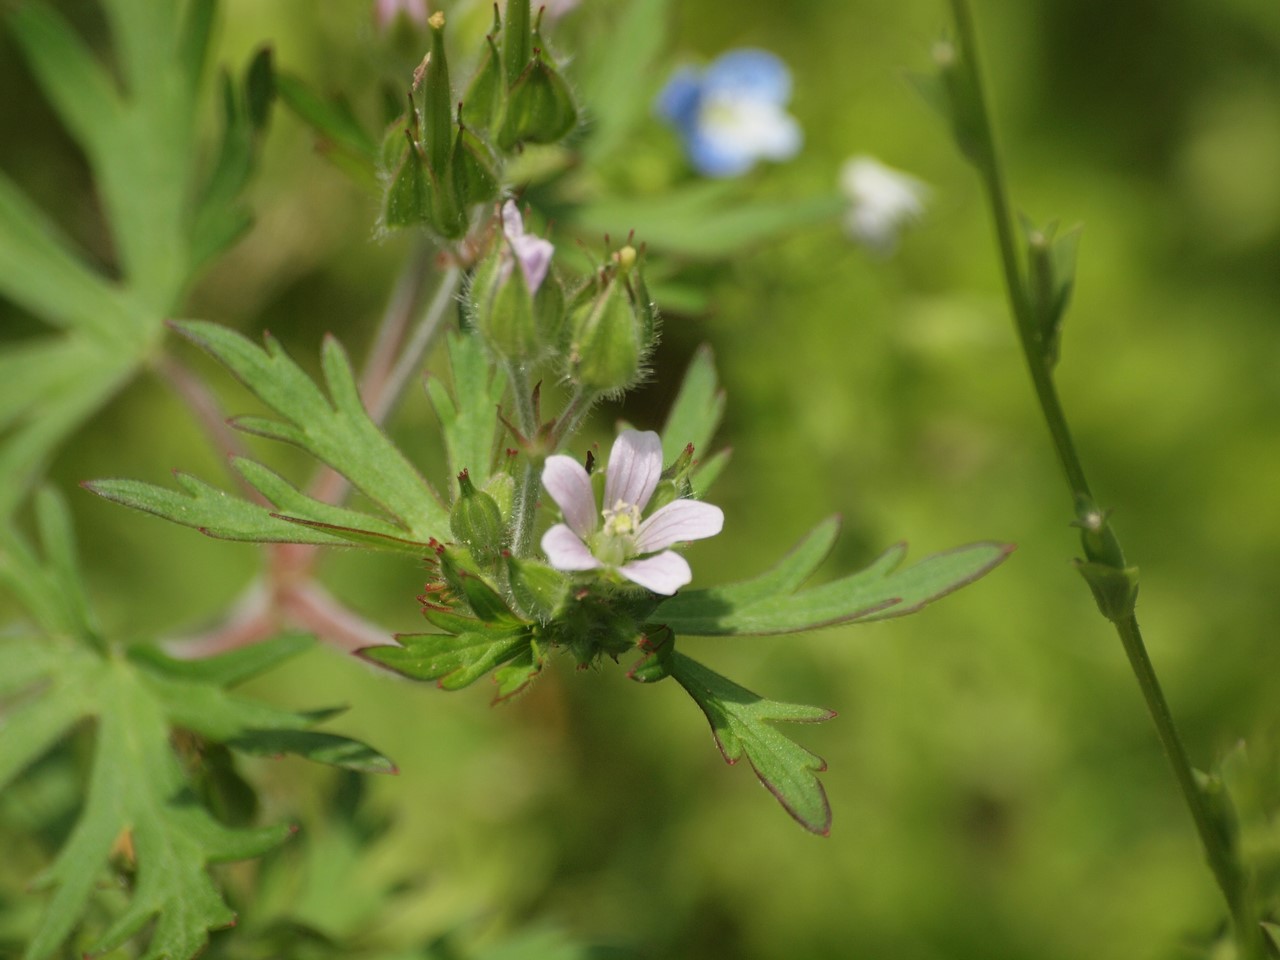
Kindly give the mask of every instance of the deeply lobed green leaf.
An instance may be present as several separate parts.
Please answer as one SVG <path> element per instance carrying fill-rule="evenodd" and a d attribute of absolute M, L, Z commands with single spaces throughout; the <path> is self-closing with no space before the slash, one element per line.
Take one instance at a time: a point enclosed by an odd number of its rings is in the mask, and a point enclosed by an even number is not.
<path fill-rule="evenodd" d="M 326 337 L 321 358 L 328 397 L 287 354 L 277 340 L 268 334 L 262 349 L 234 331 L 203 321 L 185 321 L 174 327 L 214 356 L 285 421 L 242 418 L 235 423 L 242 429 L 295 443 L 348 478 L 354 486 L 394 517 L 409 536 L 424 543 L 434 537 L 444 540 L 448 535 L 448 512 L 433 489 L 365 411 L 347 356 L 335 339 Z"/>
<path fill-rule="evenodd" d="M 833 519 L 819 526 L 773 569 L 755 579 L 727 586 L 683 592 L 659 605 L 652 618 L 681 634 L 712 635 L 765 635 L 804 631 L 843 623 L 871 621 L 906 615 L 988 573 L 1008 556 L 1012 546 L 994 543 L 976 543 L 934 555 L 904 569 L 897 569 L 905 555 L 906 545 L 893 546 L 865 570 L 811 589 L 796 592 L 822 561 L 833 544 L 837 526 Z"/>
<path fill-rule="evenodd" d="M 671 662 L 671 674 L 697 703 L 707 718 L 717 742 L 727 762 L 733 765 L 745 755 L 757 776 L 793 818 L 810 831 L 824 835 L 829 832 L 831 821 L 830 805 L 817 774 L 826 769 L 826 762 L 771 727 L 772 722 L 822 722 L 835 716 L 834 712 L 823 708 L 766 700 L 675 650 Z"/>
<path fill-rule="evenodd" d="M 123 862 L 131 876 L 127 905 L 92 950 L 110 951 L 153 923 L 144 958 L 186 960 L 202 952 L 210 932 L 235 920 L 207 869 L 210 863 L 258 856 L 290 834 L 288 825 L 236 830 L 219 823 L 195 798 L 194 784 L 175 750 L 175 742 L 190 761 L 199 759 L 204 741 L 218 742 L 257 756 L 291 752 L 321 762 L 367 772 L 395 772 L 391 762 L 362 742 L 310 729 L 333 711 L 302 713 L 232 696 L 225 688 L 255 675 L 304 650 L 310 641 L 287 636 L 200 663 L 177 661 L 150 647 L 134 646 L 127 655 L 100 640 L 76 571 L 70 524 L 62 502 L 47 492 L 37 501 L 36 520 L 44 547 L 43 560 L 12 531 L 0 530 L 0 582 L 39 625 L 39 631 L 0 638 L 0 790 L 87 719 L 97 727 L 88 787 L 78 821 L 43 880 L 53 891 L 26 956 L 30 960 L 53 957 L 80 922 L 96 887 Z"/>

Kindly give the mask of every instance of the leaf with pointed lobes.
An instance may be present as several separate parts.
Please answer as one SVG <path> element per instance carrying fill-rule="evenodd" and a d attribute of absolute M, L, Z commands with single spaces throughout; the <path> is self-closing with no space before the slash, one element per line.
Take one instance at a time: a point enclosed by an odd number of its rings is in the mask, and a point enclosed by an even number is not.
<path fill-rule="evenodd" d="M 398 646 L 381 646 L 362 649 L 358 653 L 362 658 L 386 667 L 410 679 L 437 682 L 442 689 L 457 690 L 469 685 L 491 670 L 516 658 L 529 647 L 531 637 L 524 625 L 505 631 L 483 631 L 454 634 L 417 634 L 397 635 Z"/>
<path fill-rule="evenodd" d="M 697 703 L 706 717 L 726 762 L 734 765 L 745 755 L 759 779 L 792 817 L 809 831 L 821 835 L 830 833 L 831 811 L 824 788 L 816 775 L 827 768 L 822 758 L 801 747 L 771 726 L 772 722 L 823 722 L 835 716 L 834 712 L 823 708 L 766 700 L 678 652 L 673 652 L 670 673 Z"/>
<path fill-rule="evenodd" d="M 834 543 L 839 524 L 833 517 L 818 527 L 771 570 L 754 579 L 715 588 L 682 592 L 660 604 L 651 619 L 668 625 L 680 635 L 764 635 L 804 631 L 843 623 L 872 621 L 905 615 L 982 577 L 1004 561 L 1013 548 L 1003 543 L 976 543 L 934 555 L 899 571 L 906 549 L 902 543 L 891 548 L 864 570 L 808 590 L 799 589 L 825 558 Z"/>

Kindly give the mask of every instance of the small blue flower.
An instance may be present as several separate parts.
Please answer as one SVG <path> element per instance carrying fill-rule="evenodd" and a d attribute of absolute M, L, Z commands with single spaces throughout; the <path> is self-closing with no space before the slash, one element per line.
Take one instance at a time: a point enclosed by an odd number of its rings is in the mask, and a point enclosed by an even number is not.
<path fill-rule="evenodd" d="M 687 67 L 677 71 L 658 96 L 655 106 L 657 113 L 678 131 L 692 164 L 707 177 L 729 177 L 744 174 L 760 159 L 779 161 L 791 158 L 800 150 L 802 135 L 797 121 L 784 111 L 791 94 L 790 70 L 777 56 L 764 50 L 744 49 L 727 52 L 702 71 Z"/>

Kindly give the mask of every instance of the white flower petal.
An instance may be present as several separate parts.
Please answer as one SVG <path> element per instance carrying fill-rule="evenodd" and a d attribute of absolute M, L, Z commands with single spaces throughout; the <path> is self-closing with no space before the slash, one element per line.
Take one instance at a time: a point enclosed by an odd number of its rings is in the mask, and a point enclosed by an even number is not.
<path fill-rule="evenodd" d="M 687 561 L 680 555 L 672 551 L 666 551 L 654 556 L 628 562 L 619 568 L 619 572 L 629 580 L 654 592 L 669 596 L 691 581 L 692 573 Z"/>
<path fill-rule="evenodd" d="M 556 524 L 547 530 L 541 541 L 541 547 L 551 566 L 562 571 L 584 571 L 598 568 L 602 565 L 581 539 L 566 524 Z"/>
<path fill-rule="evenodd" d="M 619 501 L 643 510 L 651 497 L 662 472 L 662 444 L 657 432 L 625 430 L 618 436 L 611 450 L 606 476 L 604 509 L 612 509 Z"/>
<path fill-rule="evenodd" d="M 853 239 L 882 254 L 890 253 L 896 244 L 897 235 L 905 225 L 922 219 L 929 188 L 917 179 L 883 164 L 871 157 L 861 156 L 852 158 L 844 164 L 840 176 L 841 188 L 851 204 L 845 223 L 847 231 Z"/>
<path fill-rule="evenodd" d="M 596 528 L 597 514 L 595 498 L 590 479 L 585 469 L 571 457 L 563 455 L 554 455 L 547 458 L 542 475 L 542 484 L 561 510 L 564 518 L 573 532 L 581 538 L 589 536 Z"/>
<path fill-rule="evenodd" d="M 719 507 L 699 501 L 687 499 L 678 499 L 662 507 L 640 525 L 636 538 L 637 549 L 642 553 L 648 553 L 664 549 L 676 543 L 707 538 L 720 533 L 723 527 L 723 512 Z"/>

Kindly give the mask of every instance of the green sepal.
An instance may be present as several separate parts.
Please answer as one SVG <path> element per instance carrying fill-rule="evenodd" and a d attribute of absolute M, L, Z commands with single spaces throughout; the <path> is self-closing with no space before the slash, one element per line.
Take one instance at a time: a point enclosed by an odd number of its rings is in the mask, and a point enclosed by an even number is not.
<path fill-rule="evenodd" d="M 1240 833 L 1240 819 L 1232 797 L 1222 777 L 1216 773 L 1210 774 L 1197 769 L 1193 769 L 1196 788 L 1204 802 L 1204 809 L 1208 812 L 1211 824 L 1218 837 L 1220 847 L 1231 852 L 1234 866 L 1238 872 L 1242 869 L 1238 861 Z"/>
<path fill-rule="evenodd" d="M 506 87 L 509 91 L 516 83 L 533 55 L 531 5 L 529 0 L 509 0 L 505 6 L 505 20 L 502 24 L 501 37 L 501 48 L 502 68 Z"/>
<path fill-rule="evenodd" d="M 464 210 L 474 204 L 487 203 L 499 195 L 500 183 L 494 159 L 485 143 L 463 124 L 459 123 L 450 160 L 450 180 L 460 208 Z"/>
<path fill-rule="evenodd" d="M 486 344 L 499 357 L 510 362 L 525 362 L 534 360 L 542 350 L 534 310 L 534 301 L 522 272 L 510 251 L 505 248 L 506 238 L 500 238 L 496 247 L 476 271 L 471 285 L 469 298 L 474 325 Z"/>
<path fill-rule="evenodd" d="M 1100 612 L 1111 622 L 1121 622 L 1134 614 L 1139 585 L 1139 572 L 1137 567 L 1127 567 L 1120 569 L 1099 563 L 1075 559 L 1073 563 L 1089 585 Z"/>
<path fill-rule="evenodd" d="M 406 130 L 405 135 L 408 139 L 408 144 L 386 194 L 383 220 L 387 227 L 408 227 L 432 223 L 434 216 L 434 202 L 435 186 L 427 170 L 425 157 L 419 149 L 410 132 Z"/>
<path fill-rule="evenodd" d="M 549 144 L 557 142 L 569 134 L 576 125 L 578 115 L 571 90 L 564 79 L 539 50 L 528 64 L 508 93 L 502 127 L 498 134 L 497 141 L 500 148 L 507 150 L 519 143 Z"/>
<path fill-rule="evenodd" d="M 439 567 L 444 580 L 458 598 L 462 599 L 479 620 L 488 623 L 514 623 L 519 621 L 498 592 L 489 584 L 475 567 L 475 558 L 466 550 L 457 546 L 438 548 Z"/>
<path fill-rule="evenodd" d="M 1076 254 L 1081 231 L 1078 227 L 1058 235 L 1056 222 L 1039 229 L 1024 217 L 1022 221 L 1029 271 L 1026 295 L 1035 325 L 1043 362 L 1051 368 L 1057 364 L 1060 352 L 1062 322 L 1074 288 Z"/>
<path fill-rule="evenodd" d="M 437 178 L 443 178 L 448 166 L 453 142 L 453 119 L 454 99 L 450 82 L 444 35 L 445 16 L 438 10 L 428 21 L 431 34 L 431 46 L 421 78 L 422 132 L 425 154 L 429 168 Z"/>
<path fill-rule="evenodd" d="M 643 653 L 641 659 L 635 662 L 627 673 L 628 678 L 640 683 L 654 683 L 670 676 L 674 666 L 675 636 L 671 630 L 663 626 L 646 625 L 645 630 L 637 642 L 637 646 Z"/>
<path fill-rule="evenodd" d="M 357 652 L 359 656 L 415 680 L 436 681 L 442 689 L 457 690 L 469 685 L 491 670 L 515 658 L 530 645 L 530 633 L 522 626 L 511 630 L 467 632 L 456 634 L 415 634 L 397 635 L 397 646 L 368 647 Z"/>
<path fill-rule="evenodd" d="M 493 678 L 497 686 L 494 703 L 505 701 L 526 689 L 539 675 L 545 663 L 545 654 L 540 643 L 531 639 L 527 647 L 520 650 L 514 658 L 494 671 Z"/>
<path fill-rule="evenodd" d="M 927 102 L 939 110 L 949 122 L 954 139 L 960 151 L 977 169 L 990 172 L 993 168 L 993 159 L 990 155 L 985 116 L 980 93 L 974 86 L 970 64 L 966 61 L 969 53 L 948 38 L 935 42 L 932 53 L 937 73 L 934 82 L 918 85 Z"/>
<path fill-rule="evenodd" d="M 816 775 L 827 768 L 822 758 L 801 747 L 771 726 L 771 722 L 822 722 L 835 717 L 834 711 L 812 706 L 784 703 L 764 699 L 676 651 L 671 660 L 671 674 L 695 701 L 706 716 L 726 763 L 735 764 L 745 755 L 759 779 L 793 818 L 809 831 L 821 835 L 830 833 L 831 811 L 823 786 Z"/>
<path fill-rule="evenodd" d="M 542 622 L 553 620 L 561 610 L 568 596 L 569 582 L 565 575 L 541 562 L 507 555 L 506 560 L 509 584 L 515 600 L 528 615 Z"/>
<path fill-rule="evenodd" d="M 485 485 L 484 489 L 494 500 L 498 505 L 505 524 L 511 522 L 515 493 L 515 480 L 509 473 L 499 472 L 492 475 Z"/>
<path fill-rule="evenodd" d="M 1081 529 L 1081 543 L 1088 561 L 1119 569 L 1124 568 L 1127 564 L 1119 541 L 1109 523 L 1109 512 L 1101 508 L 1087 495 L 1081 494 L 1075 497 L 1076 518 L 1071 524 Z"/>
<path fill-rule="evenodd" d="M 639 375 L 643 349 L 640 327 L 625 285 L 617 274 L 613 273 L 602 280 L 603 286 L 594 298 L 572 312 L 569 321 L 572 336 L 568 360 L 568 373 L 573 381 L 584 388 L 606 393 L 619 391 L 631 385 Z"/>
<path fill-rule="evenodd" d="M 494 39 L 499 30 L 497 9 L 495 5 L 495 24 L 493 32 L 486 38 L 485 47 L 473 78 L 463 99 L 462 112 L 463 123 L 490 134 L 500 114 L 505 85 L 502 69 L 501 58 Z"/>

